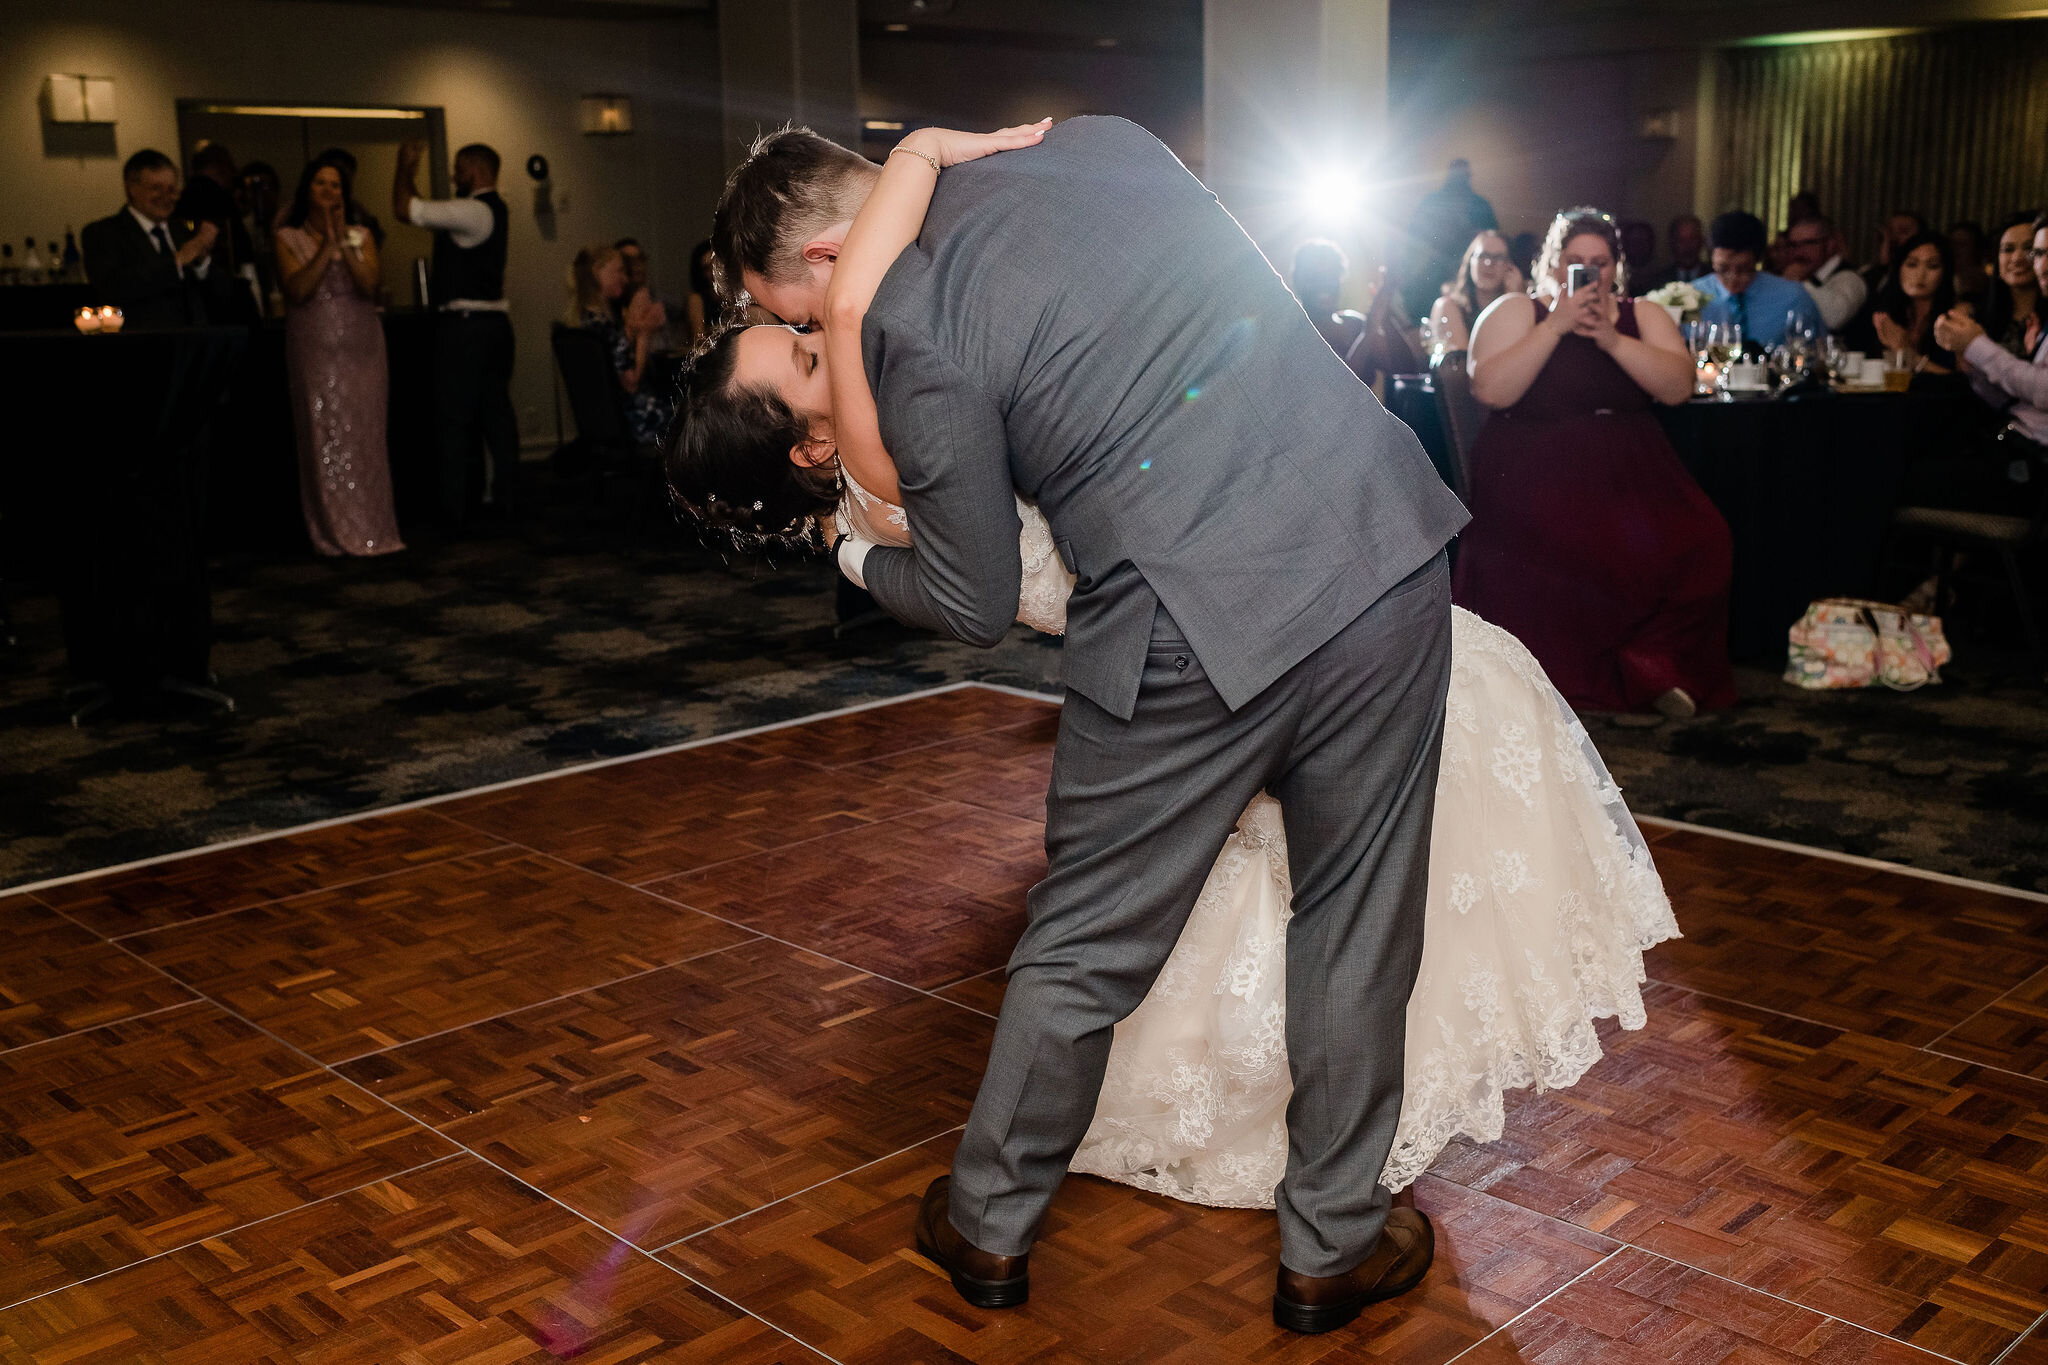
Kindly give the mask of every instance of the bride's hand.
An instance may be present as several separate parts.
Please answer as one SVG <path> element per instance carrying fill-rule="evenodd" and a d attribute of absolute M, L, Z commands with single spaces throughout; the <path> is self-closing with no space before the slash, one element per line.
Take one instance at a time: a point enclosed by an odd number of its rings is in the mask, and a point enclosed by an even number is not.
<path fill-rule="evenodd" d="M 990 133 L 974 133 L 938 128 L 919 129 L 906 137 L 898 146 L 931 156 L 943 167 L 949 167 L 1004 151 L 1036 145 L 1053 123 L 1048 117 L 1032 124 L 1000 129 Z"/>

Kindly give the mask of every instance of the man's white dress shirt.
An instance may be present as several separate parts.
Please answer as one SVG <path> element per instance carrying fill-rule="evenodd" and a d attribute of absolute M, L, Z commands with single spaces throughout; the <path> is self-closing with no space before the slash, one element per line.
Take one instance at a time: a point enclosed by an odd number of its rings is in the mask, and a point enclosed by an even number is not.
<path fill-rule="evenodd" d="M 1804 284 L 1816 303 L 1824 324 L 1830 332 L 1840 332 L 1859 314 L 1868 296 L 1868 285 L 1858 273 L 1845 267 L 1842 257 L 1838 253 L 1825 263 Z"/>
<path fill-rule="evenodd" d="M 189 274 L 193 278 L 203 280 L 207 278 L 211 262 L 210 255 L 202 255 L 189 266 L 181 265 L 176 262 L 177 247 L 170 234 L 168 223 L 152 219 L 130 204 L 128 211 L 160 254 L 170 254 L 180 279 L 185 278 Z M 160 229 L 163 235 L 160 242 L 156 235 Z M 170 244 L 167 253 L 164 244 Z"/>
<path fill-rule="evenodd" d="M 490 207 L 475 199 L 466 197 L 443 200 L 429 200 L 415 197 L 410 200 L 407 217 L 412 224 L 431 230 L 447 232 L 456 247 L 466 249 L 473 248 L 487 241 L 495 230 L 495 217 Z M 501 298 L 493 300 L 452 299 L 440 306 L 445 311 L 509 311 L 508 301 Z"/>

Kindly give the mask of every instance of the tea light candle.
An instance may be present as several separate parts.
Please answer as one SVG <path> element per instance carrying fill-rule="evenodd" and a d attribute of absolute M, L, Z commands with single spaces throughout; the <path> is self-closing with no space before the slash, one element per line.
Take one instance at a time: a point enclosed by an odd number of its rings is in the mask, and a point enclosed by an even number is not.
<path fill-rule="evenodd" d="M 101 321 L 99 311 L 92 307 L 88 306 L 79 308 L 74 319 L 76 328 L 82 333 L 92 333 L 101 330 Z"/>
<path fill-rule="evenodd" d="M 123 311 L 116 306 L 108 305 L 99 309 L 100 330 L 109 333 L 120 332 L 125 320 Z"/>

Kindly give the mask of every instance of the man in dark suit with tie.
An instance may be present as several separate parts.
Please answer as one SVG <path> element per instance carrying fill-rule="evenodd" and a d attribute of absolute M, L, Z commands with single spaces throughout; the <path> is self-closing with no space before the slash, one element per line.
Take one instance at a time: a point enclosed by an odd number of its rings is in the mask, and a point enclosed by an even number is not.
<path fill-rule="evenodd" d="M 210 253 L 220 229 L 209 221 L 190 229 L 170 222 L 180 196 L 177 166 L 162 152 L 147 148 L 132 155 L 122 169 L 127 206 L 114 214 L 86 225 L 81 239 L 86 273 L 102 302 L 122 308 L 126 327 L 138 329 L 189 326 L 232 320 L 229 277 L 213 268 Z"/>

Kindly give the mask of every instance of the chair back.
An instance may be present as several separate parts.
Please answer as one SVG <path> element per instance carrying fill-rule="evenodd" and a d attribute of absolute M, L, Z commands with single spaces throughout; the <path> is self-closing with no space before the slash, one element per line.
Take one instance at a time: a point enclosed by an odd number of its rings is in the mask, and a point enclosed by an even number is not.
<path fill-rule="evenodd" d="M 1451 351 L 1441 355 L 1433 363 L 1433 384 L 1446 439 L 1451 451 L 1456 478 L 1454 492 L 1469 502 L 1472 485 L 1471 451 L 1487 418 L 1487 411 L 1472 394 L 1465 351 Z"/>
<path fill-rule="evenodd" d="M 590 328 L 557 322 L 551 328 L 551 346 L 577 429 L 578 440 L 596 446 L 631 446 L 633 442 L 624 419 L 623 398 L 610 356 L 600 336 Z"/>

